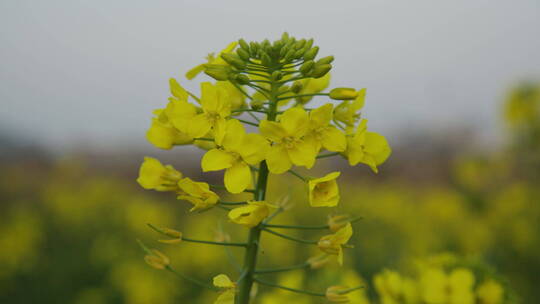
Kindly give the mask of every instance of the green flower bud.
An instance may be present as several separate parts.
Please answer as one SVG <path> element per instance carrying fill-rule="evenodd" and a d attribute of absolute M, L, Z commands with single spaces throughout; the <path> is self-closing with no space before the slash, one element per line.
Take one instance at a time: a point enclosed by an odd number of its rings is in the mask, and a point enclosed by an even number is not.
<path fill-rule="evenodd" d="M 306 43 L 305 47 L 308 49 L 312 48 L 314 41 L 313 39 L 309 39 Z"/>
<path fill-rule="evenodd" d="M 286 32 L 284 32 L 281 37 L 282 41 L 287 42 L 288 42 L 288 41 L 290 38 L 289 34 Z"/>
<path fill-rule="evenodd" d="M 241 48 L 248 52 L 250 51 L 250 48 L 248 44 L 244 39 L 241 39 L 238 41 Z"/>
<path fill-rule="evenodd" d="M 295 81 L 292 86 L 291 89 L 292 92 L 296 94 L 297 94 L 303 89 L 303 85 L 302 82 L 298 81 Z"/>
<path fill-rule="evenodd" d="M 248 84 L 250 81 L 249 77 L 243 74 L 238 74 L 234 76 L 234 80 L 238 83 L 242 85 Z"/>
<path fill-rule="evenodd" d="M 316 46 L 310 49 L 306 52 L 305 52 L 303 56 L 304 60 L 308 61 L 309 60 L 313 60 L 316 56 L 319 50 L 319 47 Z"/>
<path fill-rule="evenodd" d="M 260 100 L 252 100 L 250 104 L 251 108 L 255 110 L 257 110 L 263 107 L 264 101 Z"/>
<path fill-rule="evenodd" d="M 330 91 L 329 96 L 331 99 L 338 100 L 349 100 L 354 99 L 356 98 L 358 94 L 355 89 L 351 88 L 335 88 Z"/>
<path fill-rule="evenodd" d="M 306 43 L 306 40 L 305 39 L 301 39 L 301 40 L 295 43 L 295 47 L 296 49 L 300 49 L 303 48 Z"/>
<path fill-rule="evenodd" d="M 284 46 L 280 49 L 279 56 L 282 58 L 284 58 L 287 52 L 289 51 L 289 46 L 288 48 L 286 44 L 285 46 Z"/>
<path fill-rule="evenodd" d="M 298 59 L 302 57 L 306 50 L 307 49 L 301 48 L 303 49 L 300 49 L 295 52 L 293 57 L 294 59 Z"/>
<path fill-rule="evenodd" d="M 333 56 L 328 56 L 324 57 L 320 59 L 316 62 L 317 65 L 322 64 L 329 64 L 333 62 L 334 58 Z"/>
<path fill-rule="evenodd" d="M 312 71 L 310 76 L 314 78 L 320 78 L 327 74 L 331 69 L 332 67 L 332 65 L 328 64 L 316 64 Z"/>
<path fill-rule="evenodd" d="M 282 79 L 283 75 L 280 71 L 274 71 L 271 75 L 272 80 L 278 80 Z"/>
<path fill-rule="evenodd" d="M 291 48 L 286 54 L 284 58 L 285 63 L 286 62 L 290 62 L 294 57 L 296 50 L 293 48 Z"/>
<path fill-rule="evenodd" d="M 250 57 L 249 52 L 242 48 L 239 48 L 237 51 L 237 53 L 240 58 L 245 61 L 249 61 Z"/>
<path fill-rule="evenodd" d="M 246 64 L 241 58 L 236 55 L 233 54 L 223 53 L 221 54 L 221 58 L 229 64 L 239 69 L 244 69 Z"/>
<path fill-rule="evenodd" d="M 206 67 L 204 71 L 207 75 L 219 81 L 225 81 L 229 79 L 230 70 L 226 67 L 221 65 L 206 65 Z"/>
<path fill-rule="evenodd" d="M 312 60 L 308 60 L 310 61 L 307 61 L 303 64 L 302 65 L 299 70 L 303 75 L 307 75 L 313 68 L 315 64 L 316 63 Z"/>
<path fill-rule="evenodd" d="M 261 61 L 264 66 L 270 66 L 272 63 L 272 61 L 269 55 L 265 52 L 266 53 L 262 53 L 261 57 Z"/>
<path fill-rule="evenodd" d="M 260 48 L 258 43 L 254 42 L 250 42 L 250 54 L 252 57 L 256 57 L 258 53 L 259 49 Z"/>

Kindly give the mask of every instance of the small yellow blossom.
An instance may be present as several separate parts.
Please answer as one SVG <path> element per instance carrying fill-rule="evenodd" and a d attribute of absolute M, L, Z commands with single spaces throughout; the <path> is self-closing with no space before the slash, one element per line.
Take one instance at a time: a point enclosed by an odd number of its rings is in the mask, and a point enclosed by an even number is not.
<path fill-rule="evenodd" d="M 156 269 L 160 269 L 161 270 L 166 268 L 170 263 L 170 261 L 168 257 L 159 251 L 155 249 L 151 249 L 152 254 L 147 254 L 144 258 L 147 264 Z"/>
<path fill-rule="evenodd" d="M 347 138 L 347 149 L 345 152 L 351 166 L 354 166 L 359 163 L 363 163 L 371 167 L 371 168 L 376 174 L 378 171 L 377 166 L 385 162 L 391 153 L 391 150 L 385 137 L 377 133 L 367 131 L 367 120 L 363 119 L 360 123 L 355 133 Z"/>
<path fill-rule="evenodd" d="M 216 86 L 224 89 L 227 93 L 229 97 L 232 111 L 233 110 L 243 108 L 245 108 L 246 104 L 245 100 L 246 98 L 239 89 L 234 86 L 234 85 L 227 81 L 218 81 L 217 83 L 216 81 Z M 242 113 L 238 112 L 238 116 Z"/>
<path fill-rule="evenodd" d="M 334 110 L 334 117 L 337 121 L 345 123 L 348 128 L 352 128 L 356 122 L 360 117 L 359 111 L 364 107 L 365 101 L 366 89 L 361 89 L 363 90 L 358 91 L 355 100 L 346 100 L 340 103 Z"/>
<path fill-rule="evenodd" d="M 318 144 L 317 151 L 322 147 L 327 150 L 337 152 L 341 152 L 345 151 L 347 142 L 346 139 L 345 134 L 334 126 L 330 125 L 333 115 L 333 105 L 329 103 L 310 111 L 309 118 L 310 124 L 308 133 L 305 137 L 310 138 Z"/>
<path fill-rule="evenodd" d="M 449 299 L 450 304 L 475 304 L 475 297 L 473 289 L 475 282 L 474 274 L 469 270 L 465 268 L 458 268 L 453 270 L 450 274 L 448 278 Z"/>
<path fill-rule="evenodd" d="M 146 137 L 149 142 L 158 148 L 169 150 L 175 145 L 184 145 L 189 144 L 193 142 L 193 138 L 181 131 L 174 127 L 167 114 L 164 109 L 158 109 L 154 111 L 155 116 L 152 120 L 151 125 L 146 134 Z"/>
<path fill-rule="evenodd" d="M 309 202 L 312 207 L 332 207 L 337 205 L 340 198 L 338 185 L 336 181 L 340 174 L 340 172 L 332 172 L 320 178 L 314 179 L 308 181 L 309 195 Z"/>
<path fill-rule="evenodd" d="M 504 296 L 504 290 L 502 286 L 497 282 L 493 280 L 489 280 L 482 283 L 477 289 L 477 293 L 478 297 L 481 301 L 482 304 L 502 304 Z"/>
<path fill-rule="evenodd" d="M 347 225 L 339 230 L 334 234 L 324 236 L 319 240 L 318 245 L 319 249 L 329 254 L 337 255 L 338 262 L 341 266 L 343 263 L 343 251 L 342 247 L 346 244 L 352 235 L 353 231 L 352 232 L 352 227 L 349 222 Z"/>
<path fill-rule="evenodd" d="M 309 130 L 309 118 L 307 113 L 301 108 L 295 107 L 287 110 L 281 115 L 279 122 L 264 120 L 260 121 L 260 130 L 261 134 L 274 143 L 271 148 L 266 158 L 270 172 L 276 174 L 280 174 L 289 170 L 294 165 L 303 166 L 310 168 L 314 165 L 316 156 L 318 152 L 317 143 L 311 138 L 303 138 Z"/>
<path fill-rule="evenodd" d="M 175 125 L 182 131 L 194 138 L 198 138 L 203 136 L 211 130 L 217 130 L 225 124 L 225 120 L 231 113 L 231 105 L 229 96 L 227 91 L 222 87 L 214 85 L 209 82 L 203 82 L 201 85 L 201 96 L 200 101 L 202 112 L 196 115 L 192 118 L 188 120 L 182 120 L 180 124 Z"/>
<path fill-rule="evenodd" d="M 230 280 L 229 276 L 222 274 L 214 277 L 213 280 L 213 285 L 220 288 L 224 289 L 220 294 L 214 303 L 215 304 L 234 304 L 236 289 L 236 284 Z"/>
<path fill-rule="evenodd" d="M 326 299 L 331 302 L 334 303 L 349 303 L 350 301 L 347 295 L 347 291 L 349 288 L 345 286 L 331 286 L 329 287 L 328 287 L 325 294 L 326 294 Z"/>
<path fill-rule="evenodd" d="M 239 42 L 235 41 L 231 43 L 216 56 L 213 55 L 215 54 L 209 54 L 207 57 L 207 63 L 198 65 L 190 70 L 185 75 L 187 79 L 192 79 L 194 78 L 205 69 L 205 65 L 207 64 L 222 65 L 227 66 L 228 64 L 221 58 L 221 54 L 231 53 L 234 50 L 238 43 Z"/>
<path fill-rule="evenodd" d="M 178 199 L 187 200 L 195 206 L 189 211 L 192 211 L 209 208 L 218 203 L 219 197 L 218 195 L 209 189 L 209 184 L 202 182 L 196 182 L 187 177 L 182 179 L 178 182 L 178 186 L 181 191 L 177 197 Z"/>
<path fill-rule="evenodd" d="M 382 273 L 375 275 L 374 280 L 374 285 L 379 295 L 383 298 L 388 298 L 396 300 L 400 297 L 403 291 L 403 281 L 399 273 L 389 270 L 385 269 Z"/>
<path fill-rule="evenodd" d="M 256 226 L 269 215 L 270 211 L 270 206 L 266 202 L 262 201 L 255 201 L 247 203 L 249 205 L 235 208 L 228 213 L 228 215 L 232 222 L 251 228 Z"/>
<path fill-rule="evenodd" d="M 145 157 L 139 171 L 139 176 L 137 181 L 144 189 L 151 189 L 159 191 L 175 191 L 179 188 L 177 184 L 182 178 L 182 174 L 169 165 L 166 166 L 162 165 L 160 161 L 151 157 Z"/>
<path fill-rule="evenodd" d="M 266 157 L 269 145 L 265 138 L 258 134 L 246 134 L 244 127 L 237 119 L 232 119 L 227 121 L 224 127 L 216 132 L 215 142 L 219 148 L 215 148 L 208 151 L 203 157 L 201 163 L 203 171 L 215 171 L 225 169 L 224 182 L 226 189 L 232 193 L 239 193 L 245 190 L 252 182 L 252 174 L 249 165 L 256 165 Z"/>

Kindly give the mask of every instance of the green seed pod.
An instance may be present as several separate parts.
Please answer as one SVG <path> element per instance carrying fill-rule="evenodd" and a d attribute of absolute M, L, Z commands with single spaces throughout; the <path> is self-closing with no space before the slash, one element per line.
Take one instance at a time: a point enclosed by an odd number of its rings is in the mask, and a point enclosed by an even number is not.
<path fill-rule="evenodd" d="M 316 64 L 312 71 L 310 76 L 314 78 L 320 78 L 327 74 L 331 69 L 332 67 L 332 65 L 328 64 Z"/>
<path fill-rule="evenodd" d="M 242 85 L 248 84 L 250 81 L 249 77 L 243 74 L 237 74 L 236 76 L 235 74 L 234 80 L 238 83 Z"/>
<path fill-rule="evenodd" d="M 319 50 L 319 47 L 316 46 L 310 49 L 306 52 L 305 52 L 303 56 L 304 60 L 308 61 L 309 60 L 313 60 L 316 56 Z"/>
<path fill-rule="evenodd" d="M 324 57 L 320 59 L 316 62 L 317 65 L 322 64 L 329 64 L 333 62 L 334 58 L 333 56 L 328 56 Z"/>
<path fill-rule="evenodd" d="M 241 48 L 237 50 L 237 51 L 238 56 L 244 61 L 249 61 L 250 57 L 250 56 L 249 52 L 242 48 Z"/>
<path fill-rule="evenodd" d="M 289 49 L 286 45 L 284 46 L 280 49 L 279 56 L 282 58 L 284 58 Z"/>
<path fill-rule="evenodd" d="M 292 86 L 291 89 L 292 92 L 296 94 L 297 94 L 303 89 L 303 85 L 302 82 L 298 81 L 295 81 Z"/>
<path fill-rule="evenodd" d="M 278 80 L 282 79 L 283 75 L 280 71 L 274 71 L 271 75 L 272 80 Z"/>
<path fill-rule="evenodd" d="M 303 63 L 299 70 L 303 75 L 307 75 L 313 68 L 315 64 L 316 63 L 312 60 L 310 60 Z"/>
<path fill-rule="evenodd" d="M 225 53 L 221 54 L 221 58 L 229 64 L 241 70 L 245 68 L 246 64 L 241 58 L 236 55 L 232 54 Z"/>
<path fill-rule="evenodd" d="M 241 39 L 238 41 L 241 48 L 248 52 L 250 51 L 250 48 L 248 44 L 244 39 Z"/>
<path fill-rule="evenodd" d="M 331 99 L 338 100 L 349 100 L 354 99 L 356 98 L 358 94 L 355 89 L 351 88 L 335 88 L 330 91 L 329 96 Z"/>
<path fill-rule="evenodd" d="M 305 39 L 301 39 L 301 40 L 296 42 L 295 45 L 295 49 L 299 49 L 303 48 L 306 43 L 306 40 Z"/>
<path fill-rule="evenodd" d="M 252 100 L 250 104 L 251 108 L 255 110 L 261 109 L 263 107 L 264 103 L 264 101 L 260 100 Z"/>
<path fill-rule="evenodd" d="M 262 53 L 261 57 L 261 61 L 263 65 L 268 67 L 269 66 L 272 64 L 272 61 L 270 56 L 265 52 L 266 53 Z"/>
<path fill-rule="evenodd" d="M 225 81 L 229 79 L 230 71 L 227 67 L 220 65 L 207 65 L 204 71 L 207 75 L 219 81 Z"/>

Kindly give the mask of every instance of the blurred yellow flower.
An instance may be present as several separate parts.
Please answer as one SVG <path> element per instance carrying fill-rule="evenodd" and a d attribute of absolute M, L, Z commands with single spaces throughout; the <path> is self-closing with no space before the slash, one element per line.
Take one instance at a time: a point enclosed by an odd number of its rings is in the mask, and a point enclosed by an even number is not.
<path fill-rule="evenodd" d="M 263 201 L 253 201 L 247 203 L 249 205 L 235 208 L 228 213 L 229 218 L 233 222 L 250 228 L 256 226 L 269 215 L 270 209 L 269 205 Z"/>
<path fill-rule="evenodd" d="M 340 176 L 340 172 L 332 172 L 320 178 L 308 180 L 309 196 L 309 202 L 312 207 L 332 207 L 337 205 L 340 198 L 338 185 L 336 179 Z"/>
<path fill-rule="evenodd" d="M 350 302 L 348 297 L 346 294 L 349 289 L 348 287 L 344 286 L 332 286 L 328 287 L 325 294 L 326 294 L 326 299 L 331 302 L 334 303 L 348 303 Z"/>
<path fill-rule="evenodd" d="M 348 128 L 352 128 L 359 119 L 360 117 L 359 111 L 363 108 L 365 101 L 366 89 L 361 89 L 357 94 L 354 100 L 346 100 L 340 103 L 334 110 L 334 119 L 345 124 Z"/>
<path fill-rule="evenodd" d="M 301 85 L 301 89 L 298 93 L 298 95 L 307 94 L 312 94 L 321 92 L 329 86 L 331 75 L 330 77 L 330 73 L 328 73 L 322 77 L 318 78 L 310 78 L 299 80 L 299 82 Z M 313 96 L 304 96 L 296 98 L 299 103 L 304 104 L 312 100 Z"/>
<path fill-rule="evenodd" d="M 145 157 L 139 171 L 139 176 L 137 181 L 144 189 L 153 189 L 159 191 L 175 191 L 179 189 L 177 184 L 182 178 L 182 174 L 169 165 L 166 166 L 162 165 L 160 161 L 151 157 Z"/>
<path fill-rule="evenodd" d="M 353 231 L 350 222 L 347 225 L 336 232 L 335 234 L 323 236 L 319 241 L 318 244 L 319 249 L 329 254 L 337 255 L 338 262 L 341 266 L 343 263 L 343 251 L 342 247 L 346 244 L 352 235 Z"/>
<path fill-rule="evenodd" d="M 388 298 L 396 300 L 401 296 L 403 287 L 402 279 L 399 273 L 389 270 L 385 269 L 384 271 L 374 276 L 374 286 L 381 298 Z"/>
<path fill-rule="evenodd" d="M 482 283 L 477 289 L 477 293 L 478 297 L 482 302 L 482 304 L 502 304 L 504 296 L 504 290 L 502 286 L 497 282 L 493 280 L 489 280 Z"/>
<path fill-rule="evenodd" d="M 215 141 L 219 148 L 215 148 L 207 152 L 203 157 L 201 163 L 204 172 L 221 170 L 225 169 L 224 182 L 226 189 L 232 193 L 239 193 L 244 191 L 252 182 L 252 175 L 249 165 L 256 165 L 265 158 L 269 145 L 265 138 L 258 134 L 246 134 L 244 127 L 237 119 L 232 119 L 227 121 L 224 127 L 216 132 Z"/>
<path fill-rule="evenodd" d="M 264 120 L 260 121 L 260 130 L 261 134 L 274 143 L 271 148 L 267 156 L 267 161 L 270 172 L 277 174 L 283 173 L 289 170 L 293 165 L 303 166 L 310 168 L 314 165 L 316 156 L 318 152 L 317 147 L 317 143 L 312 139 L 302 137 L 308 132 L 309 126 L 309 117 L 305 110 L 295 107 L 287 110 L 281 115 L 279 122 Z"/>
<path fill-rule="evenodd" d="M 176 198 L 186 200 L 193 204 L 195 206 L 189 211 L 192 211 L 209 208 L 218 203 L 219 197 L 217 194 L 210 190 L 209 185 L 203 182 L 196 182 L 186 177 L 178 182 L 178 186 L 181 190 Z"/>
<path fill-rule="evenodd" d="M 332 215 L 334 216 L 329 216 L 328 219 L 327 223 L 330 231 L 335 232 L 336 232 L 347 225 L 350 222 L 351 218 L 349 215 Z"/>

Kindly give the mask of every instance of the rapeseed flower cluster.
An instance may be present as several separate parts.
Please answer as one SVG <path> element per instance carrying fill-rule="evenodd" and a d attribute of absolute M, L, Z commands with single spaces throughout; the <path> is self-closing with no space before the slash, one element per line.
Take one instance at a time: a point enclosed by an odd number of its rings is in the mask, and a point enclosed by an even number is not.
<path fill-rule="evenodd" d="M 203 72 L 216 82 L 201 82 L 199 95 L 189 92 L 174 79 L 169 82 L 171 96 L 165 108 L 156 110 L 146 137 L 156 148 L 167 149 L 183 145 L 194 145 L 205 151 L 201 159 L 202 172 L 223 171 L 223 185 L 212 185 L 186 177 L 170 165 L 163 165 L 156 159 L 147 157 L 141 166 L 138 181 L 143 188 L 176 193 L 177 198 L 193 205 L 191 211 L 203 211 L 216 207 L 227 210 L 229 221 L 250 228 L 246 243 L 214 242 L 189 239 L 173 229 L 151 228 L 172 238 L 161 242 L 173 244 L 187 241 L 226 246 L 245 247 L 245 260 L 240 277 L 234 283 L 225 275 L 216 276 L 213 284 L 223 290 L 216 303 L 250 303 L 254 283 L 284 289 L 288 288 L 259 279 L 257 266 L 260 236 L 264 231 L 298 243 L 317 245 L 323 254 L 316 259 L 321 267 L 331 256 L 343 265 L 343 250 L 353 233 L 351 218 L 344 216 L 334 217 L 331 225 L 323 225 L 321 229 L 331 229 L 333 234 L 322 236 L 319 241 L 302 240 L 274 230 L 280 228 L 269 222 L 286 208 L 280 203 L 266 201 L 267 181 L 275 175 L 289 173 L 299 178 L 306 189 L 306 201 L 313 207 L 336 207 L 341 199 L 337 181 L 341 172 L 331 172 L 321 177 L 306 177 L 293 170 L 300 166 L 310 170 L 320 158 L 340 156 L 346 159 L 350 165 L 365 164 L 374 171 L 389 157 L 391 150 L 384 136 L 367 130 L 367 121 L 361 114 L 366 94 L 366 89 L 338 88 L 323 92 L 329 86 L 332 55 L 317 59 L 319 49 L 311 39 L 296 39 L 285 33 L 280 40 L 248 43 L 242 39 L 230 44 L 217 55 L 209 55 L 206 61 L 187 72 L 186 78 L 193 79 Z M 336 285 L 321 293 L 298 290 L 293 291 L 327 298 L 330 302 L 343 303 L 348 302 L 346 294 L 356 289 Z M 230 194 L 253 193 L 252 201 L 225 202 L 218 192 L 223 188 Z M 165 256 L 153 254 L 146 259 L 155 268 L 173 269 L 169 267 L 156 267 L 164 264 Z M 316 97 L 321 97 L 322 106 L 311 102 Z M 310 261 L 300 265 L 307 268 L 313 266 Z M 291 227 L 296 230 L 306 227 Z"/>

